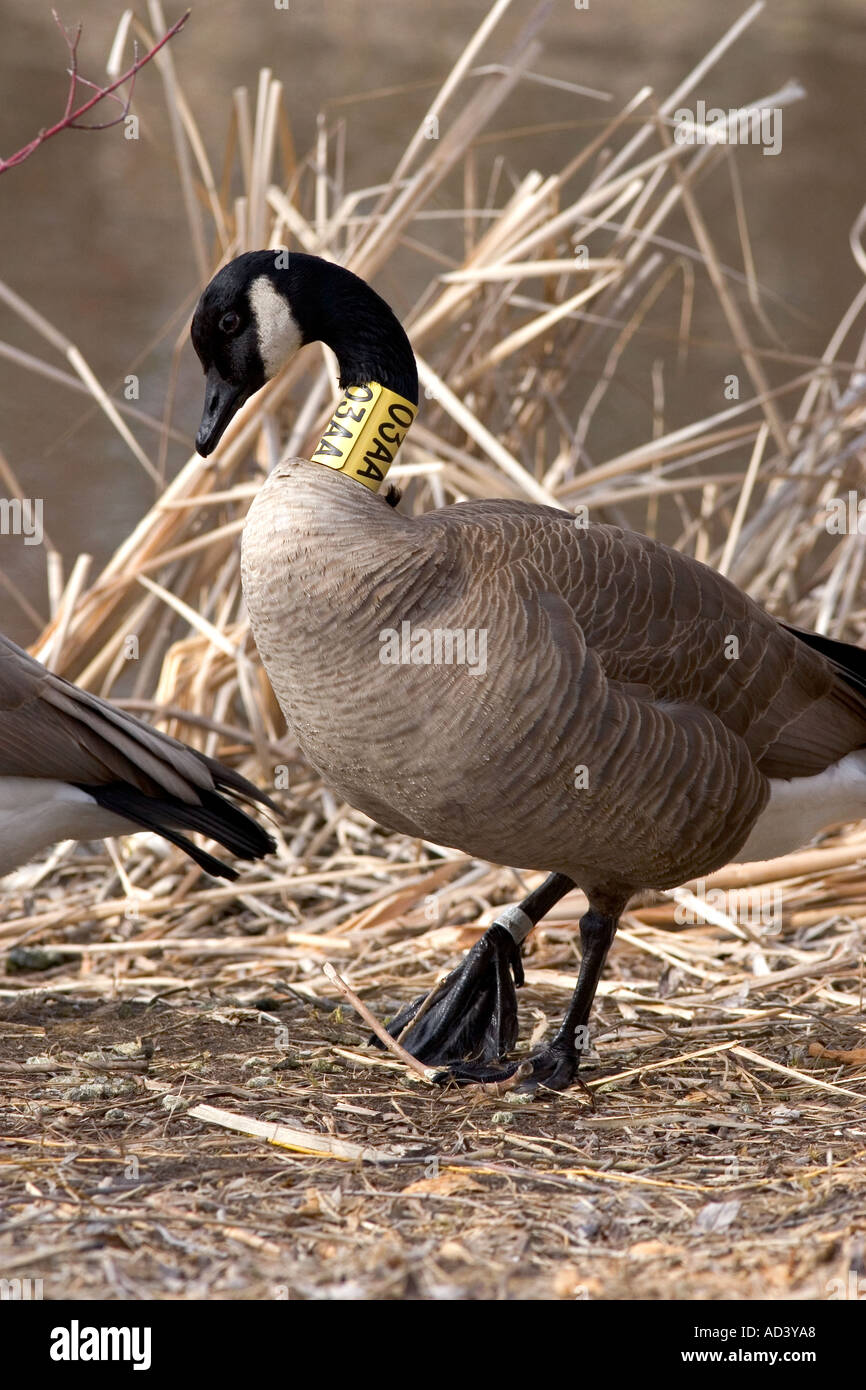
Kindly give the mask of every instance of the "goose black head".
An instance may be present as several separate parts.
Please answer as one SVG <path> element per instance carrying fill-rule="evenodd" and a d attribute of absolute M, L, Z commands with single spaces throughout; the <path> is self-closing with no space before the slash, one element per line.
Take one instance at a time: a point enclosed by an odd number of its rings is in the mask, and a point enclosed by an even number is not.
<path fill-rule="evenodd" d="M 191 323 L 192 343 L 206 373 L 205 403 L 196 441 L 197 452 L 206 457 L 215 449 L 229 423 L 242 405 L 272 377 L 306 340 L 287 297 L 286 272 L 279 273 L 279 256 L 286 258 L 286 252 L 262 251 L 241 255 L 218 272 L 201 295 Z"/>
<path fill-rule="evenodd" d="M 221 269 L 202 293 L 191 322 L 191 339 L 207 376 L 204 411 L 195 443 L 203 457 L 214 451 L 228 424 L 244 402 L 276 374 L 303 344 L 321 340 L 331 347 L 338 360 L 342 388 L 377 382 L 417 405 L 418 381 L 415 360 L 406 333 L 388 305 L 362 280 L 346 268 L 312 255 L 281 249 L 244 253 Z"/>

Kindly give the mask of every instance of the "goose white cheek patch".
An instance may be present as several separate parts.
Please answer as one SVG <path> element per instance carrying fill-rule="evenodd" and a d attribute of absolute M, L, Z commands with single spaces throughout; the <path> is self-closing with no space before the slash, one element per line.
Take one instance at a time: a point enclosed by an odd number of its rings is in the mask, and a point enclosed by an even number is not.
<path fill-rule="evenodd" d="M 275 288 L 267 276 L 261 275 L 253 282 L 249 291 L 249 299 L 256 327 L 258 347 L 267 380 L 273 378 L 284 364 L 302 346 L 302 336 L 298 325 L 286 301 Z"/>

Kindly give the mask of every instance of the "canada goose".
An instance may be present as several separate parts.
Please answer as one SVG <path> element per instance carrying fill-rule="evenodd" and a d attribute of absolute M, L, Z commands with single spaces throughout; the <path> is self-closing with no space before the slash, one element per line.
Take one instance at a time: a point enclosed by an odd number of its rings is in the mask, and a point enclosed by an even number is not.
<path fill-rule="evenodd" d="M 662 544 L 609 524 L 581 526 L 565 511 L 512 500 L 469 501 L 418 516 L 401 516 L 375 491 L 418 405 L 416 366 L 408 339 L 390 309 L 366 284 L 343 268 L 306 254 L 262 251 L 242 255 L 220 270 L 200 297 L 190 332 L 207 378 L 198 452 L 211 454 L 236 410 L 305 343 L 321 339 L 336 353 L 344 395 L 311 459 L 291 458 L 276 466 L 249 509 L 242 544 L 243 589 L 258 650 L 287 720 L 307 758 L 338 793 L 389 829 L 452 846 L 481 859 L 550 873 L 541 887 L 500 917 L 438 991 L 403 1043 L 422 1060 L 446 1064 L 457 1081 L 499 1080 L 516 1069 L 497 1065 L 516 1040 L 515 982 L 521 982 L 520 942 L 551 906 L 577 884 L 590 904 L 580 923 L 582 959 L 574 997 L 554 1040 L 534 1054 L 521 1085 L 563 1089 L 574 1080 L 600 973 L 624 907 L 636 890 L 672 887 L 730 862 L 774 857 L 809 841 L 822 827 L 866 815 L 866 654 L 851 646 L 789 628 L 708 567 Z M 418 1000 L 390 1024 L 396 1033 L 415 1017 Z"/>
<path fill-rule="evenodd" d="M 96 839 L 150 829 L 184 850 L 202 868 L 213 875 L 235 880 L 237 872 L 200 848 L 187 835 L 192 830 L 209 836 L 241 860 L 259 859 L 276 848 L 271 836 L 243 811 L 236 801 L 254 801 L 278 811 L 271 799 L 236 772 L 54 674 L 0 634 L 0 878 L 60 839 Z"/>

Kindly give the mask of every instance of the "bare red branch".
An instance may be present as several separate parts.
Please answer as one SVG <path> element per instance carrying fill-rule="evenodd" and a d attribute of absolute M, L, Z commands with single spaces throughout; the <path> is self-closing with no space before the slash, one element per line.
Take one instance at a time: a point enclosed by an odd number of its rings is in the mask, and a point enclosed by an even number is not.
<path fill-rule="evenodd" d="M 42 131 L 32 140 L 7 159 L 0 158 L 0 174 L 24 162 L 47 140 L 66 129 L 89 130 L 107 129 L 122 122 L 128 115 L 137 73 L 176 35 L 189 18 L 191 10 L 187 10 L 150 50 L 140 58 L 134 48 L 134 60 L 129 69 L 109 85 L 102 87 L 81 76 L 78 70 L 78 50 L 82 29 L 80 22 L 73 31 L 67 30 L 55 11 L 51 12 L 69 50 L 69 74 L 70 82 L 64 115 L 54 126 Z M 120 114 L 110 120 L 92 125 L 79 123 L 82 117 L 108 97 L 122 107 Z M 74 110 L 73 107 L 79 82 L 96 94 Z M 131 87 L 125 97 L 117 96 L 118 90 L 129 81 Z"/>

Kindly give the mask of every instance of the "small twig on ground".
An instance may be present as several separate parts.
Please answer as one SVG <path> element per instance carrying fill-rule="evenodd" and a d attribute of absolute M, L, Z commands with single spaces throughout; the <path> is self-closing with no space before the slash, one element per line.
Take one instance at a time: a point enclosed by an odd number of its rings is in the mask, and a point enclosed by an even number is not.
<path fill-rule="evenodd" d="M 533 1069 L 531 1061 L 527 1058 L 520 1063 L 513 1074 L 498 1081 L 481 1083 L 479 1088 L 484 1094 L 491 1095 L 504 1094 L 514 1089 L 524 1080 L 532 1074 Z"/>
<path fill-rule="evenodd" d="M 808 1049 L 808 1056 L 822 1057 L 826 1060 L 856 1065 L 866 1063 L 866 1048 L 842 1049 L 830 1049 L 819 1043 L 810 1043 Z"/>
<path fill-rule="evenodd" d="M 440 979 L 428 993 L 418 1010 L 409 1020 L 400 1033 L 397 1040 L 401 1045 L 404 1040 L 431 1008 L 439 993 L 442 982 Z"/>
<path fill-rule="evenodd" d="M 436 1069 L 427 1068 L 401 1046 L 387 1031 L 340 976 L 330 962 L 325 962 L 322 968 L 325 975 L 340 991 L 379 1039 L 383 1045 L 424 1081 L 429 1083 L 436 1074 Z"/>

